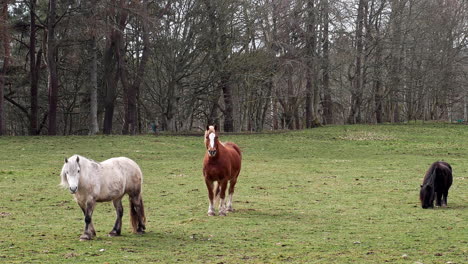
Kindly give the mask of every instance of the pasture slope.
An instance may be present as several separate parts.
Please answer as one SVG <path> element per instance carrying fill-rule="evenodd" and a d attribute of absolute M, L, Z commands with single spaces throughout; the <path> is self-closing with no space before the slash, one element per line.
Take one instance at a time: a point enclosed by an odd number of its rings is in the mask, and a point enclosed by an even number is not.
<path fill-rule="evenodd" d="M 221 135 L 220 140 L 236 142 L 243 149 L 243 166 L 234 197 L 235 212 L 225 217 L 207 217 L 208 198 L 201 173 L 204 150 L 203 137 L 158 135 L 133 136 L 0 137 L 0 263 L 410 263 L 468 263 L 468 126 L 434 123 L 408 125 L 348 126 L 329 126 L 309 130 L 270 134 Z M 143 198 L 147 215 L 147 233 L 141 236 L 129 233 L 128 199 L 124 199 L 124 213 L 122 237 L 106 237 L 116 219 L 113 207 L 110 203 L 98 204 L 93 216 L 98 238 L 87 243 L 78 240 L 84 225 L 81 211 L 67 191 L 59 188 L 59 174 L 64 158 L 77 153 L 98 161 L 117 156 L 128 156 L 141 166 L 144 176 Z M 436 160 L 448 161 L 454 167 L 454 183 L 449 193 L 448 208 L 421 210 L 418 198 L 419 186 L 429 165 Z"/>

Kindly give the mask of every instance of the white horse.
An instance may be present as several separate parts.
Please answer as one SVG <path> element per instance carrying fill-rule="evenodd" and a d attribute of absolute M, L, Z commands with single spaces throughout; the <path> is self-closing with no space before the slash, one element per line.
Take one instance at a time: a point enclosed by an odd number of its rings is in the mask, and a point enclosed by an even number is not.
<path fill-rule="evenodd" d="M 66 159 L 61 172 L 61 186 L 68 188 L 82 210 L 85 217 L 85 229 L 79 240 L 89 240 L 96 236 L 96 233 L 92 221 L 92 216 L 96 202 L 101 202 L 112 201 L 116 210 L 117 218 L 114 227 L 108 236 L 117 236 L 121 233 L 123 210 L 121 199 L 125 194 L 129 194 L 130 206 L 130 220 L 134 233 L 143 234 L 145 230 L 145 225 L 146 221 L 141 193 L 143 176 L 140 167 L 132 160 L 125 157 L 111 158 L 100 163 L 78 155 L 74 155 Z"/>

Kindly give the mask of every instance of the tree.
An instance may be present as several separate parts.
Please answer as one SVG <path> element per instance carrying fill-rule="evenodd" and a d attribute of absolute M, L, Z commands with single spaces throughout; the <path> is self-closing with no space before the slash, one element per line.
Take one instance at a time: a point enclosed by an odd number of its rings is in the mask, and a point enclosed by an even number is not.
<path fill-rule="evenodd" d="M 0 72 L 0 136 L 5 135 L 6 130 L 5 127 L 5 116 L 4 97 L 4 93 L 6 80 L 5 76 L 6 76 L 10 58 L 10 48 L 9 46 L 10 42 L 8 30 L 8 1 L 4 1 L 1 7 L 0 22 L 0 48 L 3 52 L 0 53 L 0 55 L 3 54 L 3 56 L 0 56 L 0 67 L 1 65 Z"/>
<path fill-rule="evenodd" d="M 97 53 L 98 53 L 97 42 L 97 31 L 95 27 L 97 26 L 97 15 L 95 9 L 97 6 L 97 2 L 98 1 L 94 0 L 90 2 L 88 17 L 88 21 L 91 23 L 87 26 L 89 27 L 90 39 L 89 50 L 91 55 L 90 64 L 89 86 L 90 102 L 89 132 L 90 135 L 93 135 L 99 132 L 98 115 L 98 77 L 97 79 L 98 70 L 97 66 L 98 62 Z"/>
<path fill-rule="evenodd" d="M 353 124 L 360 123 L 362 118 L 361 113 L 361 109 L 363 96 L 362 67 L 362 61 L 364 46 L 363 39 L 364 23 L 365 17 L 364 17 L 366 5 L 366 0 L 359 0 L 356 23 L 355 47 L 356 51 L 355 55 L 354 72 L 350 72 L 349 77 L 352 86 L 351 91 L 351 108 L 350 113 L 348 119 L 348 123 Z"/>
<path fill-rule="evenodd" d="M 317 13 L 315 5 L 314 0 L 309 0 L 306 5 L 307 11 L 307 17 L 306 34 L 305 47 L 307 55 L 307 59 L 306 63 L 307 67 L 306 80 L 306 100 L 305 102 L 306 106 L 305 110 L 306 114 L 306 127 L 309 128 L 313 127 L 315 122 L 314 121 L 318 113 L 318 90 L 315 88 L 318 87 L 317 80 L 317 66 L 316 66 L 318 59 L 317 60 L 316 41 L 317 38 L 316 33 L 316 20 Z M 317 100 L 313 100 L 314 97 Z"/>
<path fill-rule="evenodd" d="M 58 49 L 57 49 L 55 32 L 56 22 L 56 18 L 57 14 L 56 11 L 57 5 L 56 0 L 49 0 L 49 6 L 47 22 L 47 57 L 48 79 L 48 98 L 49 102 L 48 113 L 48 135 L 57 135 L 57 116 L 58 94 L 58 87 L 57 65 L 56 61 Z"/>
<path fill-rule="evenodd" d="M 325 124 L 333 124 L 333 104 L 331 91 L 330 86 L 330 64 L 329 55 L 330 57 L 329 48 L 329 0 L 321 0 L 322 12 L 322 23 L 323 27 L 322 46 L 322 52 L 323 56 L 322 61 L 322 79 L 324 98 L 323 102 L 324 116 Z"/>
<path fill-rule="evenodd" d="M 111 7 L 108 11 L 108 15 L 110 19 L 114 19 L 118 23 L 115 25 L 110 25 L 109 36 L 107 39 L 106 49 L 104 57 L 104 108 L 105 112 L 104 117 L 103 133 L 107 135 L 112 134 L 112 129 L 118 80 L 120 80 L 125 90 L 128 85 L 126 77 L 125 60 L 124 30 L 127 23 L 128 15 L 128 10 L 124 0 L 119 0 L 118 7 L 115 0 L 111 3 Z"/>
<path fill-rule="evenodd" d="M 41 64 L 42 54 L 42 50 L 39 50 L 36 54 L 36 36 L 37 32 L 36 17 L 36 0 L 30 0 L 29 4 L 30 12 L 30 36 L 29 40 L 30 76 L 30 108 L 31 106 L 29 121 L 30 119 L 29 132 L 30 135 L 36 135 L 39 133 L 38 120 L 38 92 L 39 72 Z"/>

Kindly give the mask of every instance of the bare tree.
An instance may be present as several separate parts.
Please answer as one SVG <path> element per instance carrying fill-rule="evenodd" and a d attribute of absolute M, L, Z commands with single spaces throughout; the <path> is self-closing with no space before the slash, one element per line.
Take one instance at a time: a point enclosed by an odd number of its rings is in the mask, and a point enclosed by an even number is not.
<path fill-rule="evenodd" d="M 97 32 L 96 28 L 97 24 L 97 16 L 95 8 L 97 7 L 97 2 L 97 0 L 90 1 L 88 16 L 89 25 L 90 41 L 89 48 L 91 56 L 90 63 L 90 74 L 89 76 L 90 80 L 89 84 L 90 104 L 89 130 L 89 134 L 93 135 L 99 132 L 98 115 L 98 80 L 97 76 L 98 72 L 98 60 L 97 56 L 98 51 L 97 44 Z"/>
<path fill-rule="evenodd" d="M 0 58 L 0 66 L 2 66 L 0 69 L 0 136 L 5 135 L 5 120 L 4 93 L 6 80 L 5 76 L 9 65 L 10 55 L 10 42 L 8 30 L 8 1 L 4 1 L 1 7 L 0 22 L 0 44 L 1 42 L 0 49 L 2 50 Z"/>
<path fill-rule="evenodd" d="M 29 6 L 30 10 L 30 37 L 29 41 L 30 75 L 30 105 L 31 109 L 30 112 L 30 116 L 29 135 L 36 135 L 39 133 L 38 120 L 38 92 L 39 72 L 41 63 L 42 55 L 42 50 L 39 50 L 36 54 L 36 37 L 37 33 L 36 16 L 36 0 L 30 0 Z"/>
<path fill-rule="evenodd" d="M 47 28 L 47 55 L 48 79 L 48 96 L 49 100 L 48 115 L 48 135 L 57 135 L 57 120 L 58 88 L 59 88 L 58 84 L 57 67 L 56 59 L 58 50 L 57 49 L 55 32 L 56 22 L 57 13 L 56 12 L 57 5 L 56 0 L 50 0 L 49 4 Z"/>
<path fill-rule="evenodd" d="M 329 0 L 321 0 L 322 16 L 323 35 L 322 38 L 322 79 L 324 99 L 323 102 L 323 108 L 325 124 L 333 124 L 333 104 L 331 91 L 330 84 L 330 64 L 329 37 Z"/>
<path fill-rule="evenodd" d="M 354 124 L 361 122 L 361 109 L 363 98 L 362 65 L 362 60 L 364 47 L 363 38 L 364 23 L 365 17 L 364 17 L 366 5 L 366 0 L 359 0 L 356 23 L 356 27 L 355 46 L 356 51 L 355 55 L 354 72 L 349 72 L 349 77 L 352 86 L 351 91 L 351 108 L 350 113 L 348 119 L 348 123 Z"/>
<path fill-rule="evenodd" d="M 316 45 L 317 41 L 316 30 L 316 18 L 318 13 L 315 6 L 314 0 L 309 0 L 306 5 L 307 13 L 305 49 L 306 49 L 307 57 L 306 66 L 307 64 L 306 89 L 305 113 L 306 115 L 306 127 L 309 128 L 313 127 L 313 119 L 316 118 L 318 105 L 318 100 L 314 100 L 314 98 L 318 98 L 318 93 L 316 87 L 318 87 L 317 80 L 317 67 L 316 65 L 318 61 L 317 56 Z"/>

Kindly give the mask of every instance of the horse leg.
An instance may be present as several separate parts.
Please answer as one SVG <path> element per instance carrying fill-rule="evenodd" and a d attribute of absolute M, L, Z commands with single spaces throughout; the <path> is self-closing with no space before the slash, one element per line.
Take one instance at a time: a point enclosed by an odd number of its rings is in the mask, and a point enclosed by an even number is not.
<path fill-rule="evenodd" d="M 116 210 L 116 219 L 115 224 L 112 230 L 109 234 L 109 236 L 119 236 L 121 233 L 122 222 L 123 212 L 123 208 L 121 198 L 120 198 L 113 201 L 113 204 Z"/>
<path fill-rule="evenodd" d="M 448 194 L 448 190 L 446 191 L 444 191 L 442 201 L 442 207 L 447 207 L 448 202 L 447 200 Z"/>
<path fill-rule="evenodd" d="M 228 212 L 232 212 L 235 210 L 232 207 L 233 198 L 234 188 L 236 184 L 237 180 L 237 178 L 235 178 L 231 180 L 229 186 L 229 197 L 227 205 L 227 210 Z"/>
<path fill-rule="evenodd" d="M 440 206 L 439 207 L 441 206 L 442 196 L 442 192 L 438 191 L 437 193 L 436 191 L 436 206 Z"/>
<path fill-rule="evenodd" d="M 85 226 L 84 233 L 80 236 L 80 240 L 82 241 L 87 240 L 91 240 L 94 236 L 95 238 L 96 234 L 92 221 L 92 216 L 95 206 L 95 201 L 87 201 L 84 209 L 82 206 L 82 208 L 85 218 Z"/>
<path fill-rule="evenodd" d="M 218 203 L 219 205 L 220 196 L 220 192 L 221 188 L 219 182 L 216 182 L 216 184 L 214 184 L 214 206 Z"/>
<path fill-rule="evenodd" d="M 222 216 L 226 216 L 226 215 L 225 196 L 228 182 L 227 180 L 223 180 L 220 184 L 221 189 L 220 190 L 220 198 L 219 211 L 219 215 Z"/>
<path fill-rule="evenodd" d="M 209 204 L 208 212 L 208 216 L 215 216 L 214 206 L 214 202 L 213 181 L 211 181 L 207 179 L 205 179 L 205 182 L 208 190 Z"/>

